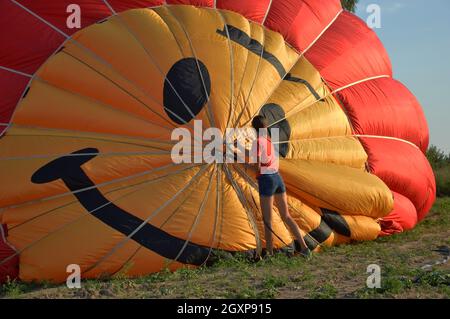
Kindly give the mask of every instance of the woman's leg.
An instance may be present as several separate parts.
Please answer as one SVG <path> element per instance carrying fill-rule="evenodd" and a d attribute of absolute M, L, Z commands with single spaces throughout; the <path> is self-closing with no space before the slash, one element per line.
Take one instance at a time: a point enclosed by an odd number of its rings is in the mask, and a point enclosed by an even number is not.
<path fill-rule="evenodd" d="M 266 246 L 266 250 L 268 254 L 273 254 L 273 238 L 271 228 L 272 230 L 272 218 L 273 200 L 273 196 L 260 196 L 260 203 L 265 223 L 265 234 Z"/>
<path fill-rule="evenodd" d="M 309 247 L 307 247 L 305 242 L 301 234 L 300 229 L 297 224 L 294 220 L 289 213 L 286 193 L 285 192 L 281 193 L 275 194 L 275 199 L 280 215 L 282 219 L 289 228 L 291 232 L 299 243 L 301 247 L 302 250 L 304 250 Z"/>

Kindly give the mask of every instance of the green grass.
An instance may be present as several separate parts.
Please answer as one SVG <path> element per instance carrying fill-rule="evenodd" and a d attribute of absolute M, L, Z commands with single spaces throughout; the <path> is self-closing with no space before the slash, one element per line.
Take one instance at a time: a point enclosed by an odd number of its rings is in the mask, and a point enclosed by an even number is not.
<path fill-rule="evenodd" d="M 282 253 L 256 263 L 241 255 L 220 259 L 214 266 L 194 269 L 183 268 L 174 272 L 164 271 L 135 279 L 125 278 L 121 274 L 109 279 L 82 281 L 82 289 L 69 289 L 62 285 L 54 285 L 47 283 L 22 283 L 14 280 L 0 287 L 0 297 L 7 298 L 450 298 L 450 263 L 434 267 L 430 271 L 421 270 L 422 265 L 440 259 L 440 255 L 431 250 L 441 245 L 450 246 L 450 198 L 438 198 L 428 217 L 413 230 L 408 232 L 367 242 L 325 248 L 310 261 L 297 257 L 289 258 Z M 366 287 L 368 264 L 378 264 L 381 268 L 381 288 L 371 289 Z"/>
<path fill-rule="evenodd" d="M 333 284 L 327 283 L 326 283 L 314 289 L 309 295 L 310 298 L 317 299 L 329 299 L 336 298 L 338 293 L 338 288 L 336 288 Z"/>

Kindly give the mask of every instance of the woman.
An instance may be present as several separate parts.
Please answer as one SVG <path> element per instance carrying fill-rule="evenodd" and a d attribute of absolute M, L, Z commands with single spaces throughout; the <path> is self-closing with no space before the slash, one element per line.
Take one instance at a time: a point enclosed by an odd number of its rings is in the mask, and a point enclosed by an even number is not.
<path fill-rule="evenodd" d="M 265 117 L 258 115 L 253 118 L 252 123 L 252 127 L 257 131 L 257 139 L 253 142 L 250 157 L 251 163 L 256 163 L 258 168 L 258 176 L 257 176 L 260 199 L 260 204 L 263 215 L 265 227 L 266 251 L 268 255 L 273 255 L 272 211 L 274 200 L 282 219 L 296 239 L 301 248 L 300 254 L 305 257 L 310 258 L 311 252 L 305 243 L 298 226 L 289 213 L 285 186 L 282 178 L 278 171 L 278 156 L 269 136 L 267 127 L 268 125 Z"/>

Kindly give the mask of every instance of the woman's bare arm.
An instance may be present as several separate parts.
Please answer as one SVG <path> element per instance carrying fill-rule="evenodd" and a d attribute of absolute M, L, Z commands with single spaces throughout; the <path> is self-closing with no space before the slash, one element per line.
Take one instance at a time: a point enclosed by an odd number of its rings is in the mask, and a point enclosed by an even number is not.
<path fill-rule="evenodd" d="M 233 152 L 235 160 L 239 158 L 239 156 L 244 157 L 244 165 L 249 168 L 256 171 L 260 172 L 260 160 L 259 156 L 256 156 L 256 163 L 252 162 L 251 151 L 245 148 L 239 148 L 238 146 L 238 142 L 236 139 L 233 144 Z"/>

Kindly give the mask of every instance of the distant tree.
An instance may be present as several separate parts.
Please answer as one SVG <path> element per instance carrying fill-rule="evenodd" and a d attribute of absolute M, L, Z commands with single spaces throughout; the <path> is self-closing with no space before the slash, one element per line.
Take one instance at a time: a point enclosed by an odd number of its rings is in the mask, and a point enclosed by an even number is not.
<path fill-rule="evenodd" d="M 445 154 L 444 152 L 434 145 L 431 145 L 428 149 L 426 154 L 429 161 L 433 168 L 439 168 L 448 165 L 450 165 L 450 154 Z"/>
<path fill-rule="evenodd" d="M 436 192 L 437 196 L 442 197 L 450 197 L 450 153 L 446 154 L 436 146 L 431 145 L 427 151 L 427 157 L 433 169 L 436 181 Z"/>
<path fill-rule="evenodd" d="M 342 7 L 347 10 L 351 12 L 355 12 L 356 8 L 356 6 L 359 0 L 341 0 Z"/>

